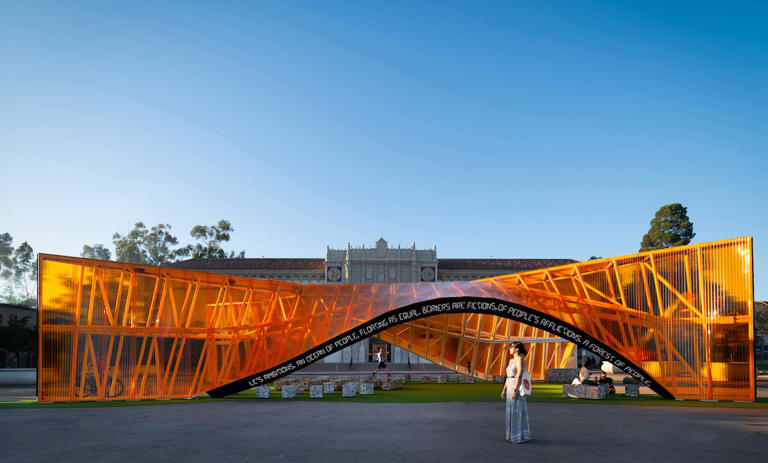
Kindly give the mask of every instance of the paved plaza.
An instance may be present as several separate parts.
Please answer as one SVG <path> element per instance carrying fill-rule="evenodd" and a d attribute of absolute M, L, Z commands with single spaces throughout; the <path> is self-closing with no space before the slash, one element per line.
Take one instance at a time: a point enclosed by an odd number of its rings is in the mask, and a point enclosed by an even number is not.
<path fill-rule="evenodd" d="M 493 461 L 565 461 L 580 460 L 595 461 L 690 461 L 703 462 L 742 459 L 762 462 L 768 449 L 768 413 L 763 409 L 701 408 L 529 403 L 533 441 L 519 446 L 503 441 L 504 403 L 443 403 L 421 404 L 239 401 L 121 407 L 0 409 L 0 434 L 3 438 L 2 462 L 67 462 L 100 461 L 120 462 L 155 461 L 278 461 L 282 462 L 351 461 L 389 462 L 394 461 L 442 462 Z"/>

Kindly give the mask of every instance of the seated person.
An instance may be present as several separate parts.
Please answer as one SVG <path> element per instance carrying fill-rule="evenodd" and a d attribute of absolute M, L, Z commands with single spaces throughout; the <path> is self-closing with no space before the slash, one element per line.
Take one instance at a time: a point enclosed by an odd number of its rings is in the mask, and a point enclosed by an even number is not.
<path fill-rule="evenodd" d="M 606 373 L 602 372 L 600 379 L 596 382 L 599 384 L 608 384 L 609 395 L 610 394 L 615 394 L 616 392 L 615 388 L 613 384 L 613 379 L 608 377 Z"/>
<path fill-rule="evenodd" d="M 589 373 L 586 367 L 583 366 L 580 370 L 576 378 L 574 378 L 571 384 L 574 385 L 579 385 L 584 384 L 584 380 L 589 381 L 588 379 Z"/>

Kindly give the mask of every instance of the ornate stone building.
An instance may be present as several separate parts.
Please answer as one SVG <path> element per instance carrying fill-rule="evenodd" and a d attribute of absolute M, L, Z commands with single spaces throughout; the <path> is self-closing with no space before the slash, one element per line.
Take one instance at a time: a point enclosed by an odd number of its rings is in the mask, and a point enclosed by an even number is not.
<path fill-rule="evenodd" d="M 255 278 L 318 284 L 353 283 L 369 283 L 472 280 L 576 262 L 570 259 L 438 259 L 436 247 L 429 249 L 417 249 L 415 243 L 409 247 L 390 247 L 384 238 L 380 238 L 373 247 L 352 247 L 349 243 L 345 249 L 333 249 L 326 247 L 326 258 L 245 258 L 223 259 L 192 259 L 176 263 L 174 267 L 202 271 L 231 274 Z M 340 363 L 364 363 L 372 361 L 372 345 L 383 342 L 371 337 L 324 358 L 325 362 Z M 430 363 L 425 360 L 395 346 L 391 346 L 388 361 L 395 363 Z"/>

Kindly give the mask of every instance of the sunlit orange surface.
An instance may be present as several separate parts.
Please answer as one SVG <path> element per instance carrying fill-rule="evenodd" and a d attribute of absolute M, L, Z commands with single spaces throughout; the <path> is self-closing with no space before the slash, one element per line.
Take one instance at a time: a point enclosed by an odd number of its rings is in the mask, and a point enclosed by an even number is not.
<path fill-rule="evenodd" d="M 180 398 L 198 395 L 266 371 L 298 357 L 315 352 L 330 341 L 370 321 L 418 303 L 464 298 L 504 301 L 548 315 L 599 340 L 650 376 L 676 399 L 755 400 L 753 333 L 752 240 L 748 237 L 603 259 L 468 282 L 305 285 L 216 274 L 50 255 L 39 256 L 39 401 L 59 401 Z M 532 347 L 528 360 L 534 378 L 543 378 L 547 369 L 564 367 L 575 345 L 543 329 L 488 313 L 442 313 L 391 324 L 376 336 L 453 370 L 485 379 L 502 374 L 508 360 L 506 343 L 520 338 Z"/>

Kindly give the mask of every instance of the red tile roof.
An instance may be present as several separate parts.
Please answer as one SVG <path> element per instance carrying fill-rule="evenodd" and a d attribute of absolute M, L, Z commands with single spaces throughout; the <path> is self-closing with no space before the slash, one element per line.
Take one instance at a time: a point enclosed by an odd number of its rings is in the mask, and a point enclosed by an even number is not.
<path fill-rule="evenodd" d="M 188 269 L 258 269 L 291 270 L 325 270 L 325 259 L 321 258 L 224 258 L 220 259 L 214 258 L 194 258 L 187 260 L 178 262 L 170 265 L 172 267 Z"/>
<path fill-rule="evenodd" d="M 447 270 L 513 270 L 518 271 L 538 269 L 568 264 L 578 262 L 571 259 L 484 259 L 474 258 L 458 259 L 442 258 L 438 260 L 438 269 Z"/>
<path fill-rule="evenodd" d="M 175 263 L 169 265 L 172 267 L 188 269 L 219 269 L 223 270 L 236 269 L 294 270 L 325 270 L 325 259 L 321 258 L 232 258 L 217 259 L 195 258 Z M 502 271 L 506 270 L 523 271 L 568 264 L 578 262 L 571 259 L 487 259 L 470 258 L 466 259 L 438 259 L 438 268 L 445 270 L 491 270 Z"/>

